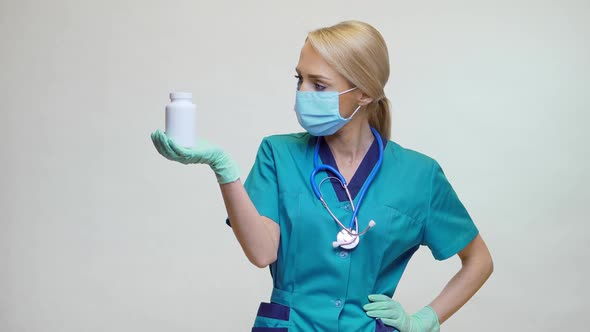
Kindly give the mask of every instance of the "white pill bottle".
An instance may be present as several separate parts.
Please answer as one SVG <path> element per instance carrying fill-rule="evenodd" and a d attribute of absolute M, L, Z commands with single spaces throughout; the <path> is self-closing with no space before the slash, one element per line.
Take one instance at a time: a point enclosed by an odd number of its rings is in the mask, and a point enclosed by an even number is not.
<path fill-rule="evenodd" d="M 196 128 L 197 122 L 196 106 L 192 101 L 192 93 L 186 92 L 172 92 L 170 95 L 170 103 L 166 105 L 165 126 L 166 135 L 176 143 L 184 147 L 189 148 L 194 146 L 197 140 L 197 132 Z"/>

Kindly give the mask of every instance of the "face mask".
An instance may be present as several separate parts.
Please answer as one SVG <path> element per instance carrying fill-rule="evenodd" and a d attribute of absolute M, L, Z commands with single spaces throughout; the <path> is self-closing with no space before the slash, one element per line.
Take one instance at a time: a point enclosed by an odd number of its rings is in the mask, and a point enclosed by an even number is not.
<path fill-rule="evenodd" d="M 306 91 L 297 91 L 296 96 L 295 111 L 300 125 L 313 136 L 326 136 L 334 134 L 352 119 L 352 118 L 361 107 L 360 104 L 350 117 L 344 118 L 340 117 L 339 104 L 339 95 L 355 90 L 357 87 L 341 92 L 331 91 L 326 92 Z"/>

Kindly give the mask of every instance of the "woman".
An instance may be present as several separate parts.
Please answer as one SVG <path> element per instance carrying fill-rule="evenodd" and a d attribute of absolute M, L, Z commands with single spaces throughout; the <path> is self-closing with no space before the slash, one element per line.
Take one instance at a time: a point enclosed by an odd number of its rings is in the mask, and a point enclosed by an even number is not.
<path fill-rule="evenodd" d="M 295 109 L 299 122 L 307 133 L 267 136 L 262 142 L 253 167 L 244 186 L 240 181 L 238 167 L 222 149 L 204 143 L 193 149 L 179 147 L 159 130 L 151 135 L 158 151 L 166 158 L 183 163 L 204 163 L 210 165 L 217 176 L 234 233 L 249 260 L 258 267 L 270 266 L 274 286 L 270 303 L 261 303 L 252 331 L 395 331 L 408 332 L 439 331 L 439 326 L 460 308 L 481 287 L 492 271 L 492 260 L 487 248 L 471 218 L 453 190 L 437 162 L 422 154 L 402 147 L 389 139 L 391 123 L 388 102 L 383 90 L 389 75 L 388 52 L 382 36 L 370 25 L 354 20 L 311 32 L 304 43 L 296 70 L 297 86 Z M 415 314 L 409 315 L 392 297 L 408 261 L 421 244 L 428 246 L 436 259 L 442 260 L 458 254 L 463 266 L 433 301 Z"/>

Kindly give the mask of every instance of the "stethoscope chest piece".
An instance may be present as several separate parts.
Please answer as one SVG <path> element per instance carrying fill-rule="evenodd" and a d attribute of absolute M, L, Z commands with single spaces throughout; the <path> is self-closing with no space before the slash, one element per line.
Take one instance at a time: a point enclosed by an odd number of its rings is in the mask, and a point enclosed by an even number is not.
<path fill-rule="evenodd" d="M 347 250 L 353 249 L 359 244 L 360 236 L 359 236 L 357 231 L 355 230 L 350 230 L 342 229 L 337 235 L 337 239 L 338 240 L 333 243 L 334 248 L 339 246 L 344 249 L 349 249 Z"/>

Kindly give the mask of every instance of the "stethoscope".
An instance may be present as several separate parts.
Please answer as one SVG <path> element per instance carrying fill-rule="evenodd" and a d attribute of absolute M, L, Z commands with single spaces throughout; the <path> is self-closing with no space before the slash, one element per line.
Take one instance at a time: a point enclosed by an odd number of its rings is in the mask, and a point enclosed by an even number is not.
<path fill-rule="evenodd" d="M 383 143 L 377 130 L 371 127 L 371 129 L 377 141 L 379 150 L 378 160 L 358 194 L 358 201 L 356 208 L 350 194 L 346 181 L 340 172 L 330 165 L 320 164 L 319 153 L 320 142 L 322 137 L 318 137 L 315 148 L 314 155 L 314 169 L 311 174 L 310 179 L 312 188 L 316 196 L 321 202 L 331 216 L 342 229 L 337 235 L 337 240 L 332 243 L 334 248 L 339 247 L 346 249 L 353 249 L 358 245 L 361 235 L 365 234 L 368 230 L 376 225 L 375 221 L 371 220 L 363 231 L 359 233 L 357 215 L 366 192 L 373 181 L 383 162 Z M 335 216 L 324 199 L 320 189 L 322 184 L 329 179 L 333 179 L 338 180 L 345 191 L 350 203 L 353 212 L 348 228 Z M 318 187 L 315 180 L 317 174 L 322 171 L 329 171 L 336 176 L 329 176 L 321 181 Z"/>

